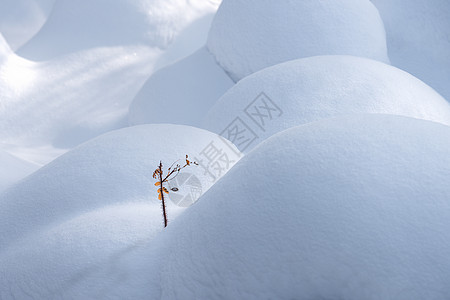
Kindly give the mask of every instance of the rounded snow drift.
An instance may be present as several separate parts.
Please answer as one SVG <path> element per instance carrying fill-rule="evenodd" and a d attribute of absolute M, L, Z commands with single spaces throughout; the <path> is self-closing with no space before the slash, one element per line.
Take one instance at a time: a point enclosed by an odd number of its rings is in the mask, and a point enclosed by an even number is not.
<path fill-rule="evenodd" d="M 320 55 L 351 55 L 365 57 L 385 62 L 389 61 L 387 54 L 384 26 L 377 10 L 369 0 L 348 0 L 326 1 L 308 0 L 304 1 L 238 0 L 224 0 L 215 17 L 209 35 L 207 46 L 218 62 L 235 81 L 263 68 L 294 59 Z"/>
<path fill-rule="evenodd" d="M 161 208 L 149 203 L 128 203 L 126 204 L 106 206 L 99 209 L 79 214 L 60 223 L 48 227 L 27 237 L 19 243 L 11 245 L 0 253 L 0 273 L 9 275 L 0 277 L 0 296 L 4 299 L 16 298 L 21 299 L 32 296 L 44 299 L 54 299 L 56 295 L 65 298 L 68 293 L 72 299 L 82 299 L 105 298 L 106 290 L 100 293 L 85 282 L 100 280 L 104 286 L 111 284 L 117 286 L 117 278 L 115 272 L 111 272 L 122 258 L 128 255 L 142 243 L 151 241 L 163 228 L 161 222 Z M 124 292 L 119 298 L 129 298 Z M 23 284 L 27 282 L 33 282 L 32 286 Z"/>
<path fill-rule="evenodd" d="M 170 182 L 171 188 L 177 187 L 178 191 L 170 191 L 167 200 L 169 218 L 173 217 L 172 211 L 188 206 L 194 202 L 233 165 L 239 160 L 241 154 L 233 145 L 214 133 L 188 126 L 161 124 L 159 125 L 145 125 L 126 128 L 108 133 L 87 142 L 56 159 L 11 188 L 6 190 L 0 199 L 0 245 L 6 245 L 12 240 L 19 239 L 29 232 L 38 230 L 49 224 L 57 224 L 84 212 L 110 205 L 141 202 L 154 204 L 159 213 L 161 203 L 158 199 L 157 188 L 152 174 L 161 161 L 164 169 L 168 169 L 175 161 L 183 166 L 187 154 L 191 161 L 196 161 L 201 165 L 185 167 L 182 172 L 185 176 Z M 171 193 L 178 195 L 172 198 Z"/>
<path fill-rule="evenodd" d="M 325 120 L 289 129 L 266 140 L 240 161 L 192 207 L 176 220 L 161 239 L 167 243 L 155 253 L 155 257 L 165 256 L 160 266 L 158 281 L 163 290 L 154 293 L 170 300 L 180 294 L 187 299 L 236 298 L 260 299 L 447 299 L 450 294 L 449 277 L 450 229 L 450 127 L 432 122 L 396 116 L 364 114 Z"/>
<path fill-rule="evenodd" d="M 223 95 L 206 116 L 203 123 L 204 128 L 222 135 L 233 143 L 242 151 L 247 152 L 261 141 L 275 133 L 294 126 L 330 117 L 358 113 L 378 113 L 400 115 L 439 122 L 448 125 L 450 124 L 450 104 L 430 87 L 411 75 L 394 67 L 369 59 L 347 56 L 320 56 L 291 61 L 268 68 L 247 77 L 239 82 Z"/>

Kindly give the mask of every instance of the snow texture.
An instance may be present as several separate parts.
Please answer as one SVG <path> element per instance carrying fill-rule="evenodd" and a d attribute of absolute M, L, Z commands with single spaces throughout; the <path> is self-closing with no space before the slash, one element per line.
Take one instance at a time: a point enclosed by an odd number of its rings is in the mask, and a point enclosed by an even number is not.
<path fill-rule="evenodd" d="M 182 124 L 194 126 L 199 126 L 203 117 L 214 104 L 233 84 L 232 80 L 228 77 L 221 67 L 217 65 L 209 52 L 204 47 L 192 55 L 165 68 L 157 72 L 149 78 L 139 93 L 134 99 L 129 110 L 129 123 L 132 125 L 150 123 L 169 123 Z"/>
<path fill-rule="evenodd" d="M 241 151 L 247 152 L 260 142 L 273 134 L 288 128 L 324 118 L 357 113 L 379 113 L 401 115 L 438 122 L 450 125 L 450 104 L 431 88 L 410 74 L 389 65 L 369 59 L 349 56 L 318 56 L 288 62 L 264 69 L 245 78 L 224 94 L 205 117 L 202 127 L 222 135 L 237 145 Z"/>
<path fill-rule="evenodd" d="M 48 227 L 54 226 L 85 213 L 108 206 L 130 203 L 150 203 L 160 211 L 160 206 L 152 174 L 161 160 L 167 169 L 174 161 L 181 159 L 180 164 L 184 162 L 186 153 L 202 165 L 185 168 L 180 176 L 181 180 L 176 179 L 171 183 L 178 185 L 179 191 L 170 196 L 169 218 L 171 206 L 184 207 L 189 206 L 231 167 L 239 160 L 241 154 L 236 148 L 215 134 L 189 126 L 160 124 L 162 125 L 145 125 L 127 128 L 105 134 L 82 145 L 51 162 L 19 183 L 6 190 L 0 197 L 0 250 L 14 241 L 29 237 Z M 221 173 L 216 171 L 216 166 L 209 166 L 202 152 L 212 144 L 230 159 L 229 164 L 225 166 Z M 215 178 L 205 171 L 206 167 L 210 167 L 209 171 Z M 161 216 L 159 215 L 159 225 L 163 226 Z"/>
<path fill-rule="evenodd" d="M 56 0 L 52 13 L 45 24 L 36 36 L 20 49 L 19 54 L 27 58 L 35 60 L 44 60 L 60 55 L 83 50 L 87 48 L 121 46 L 141 44 L 162 49 L 166 49 L 174 40 L 178 34 L 182 30 L 194 20 L 207 14 L 215 12 L 220 2 L 216 0 L 197 1 L 181 0 L 124 0 L 120 1 L 98 0 Z"/>
<path fill-rule="evenodd" d="M 323 1 L 312 0 L 294 1 L 250 0 L 243 1 L 237 0 L 225 0 L 220 7 L 213 22 L 208 39 L 208 48 L 214 55 L 218 63 L 226 70 L 233 80 L 237 81 L 250 74 L 263 68 L 294 59 L 319 55 L 331 55 L 335 54 L 361 56 L 389 63 L 387 52 L 384 26 L 377 10 L 369 0 L 345 0 Z"/>
<path fill-rule="evenodd" d="M 440 93 L 450 102 L 450 16 L 450 2 L 446 0 L 434 0 L 430 1 L 410 0 L 407 4 L 402 0 L 372 0 L 379 10 L 387 31 L 387 39 L 389 56 L 393 65 L 411 73 L 419 78 L 434 88 Z"/>
<path fill-rule="evenodd" d="M 389 115 L 357 115 L 349 117 L 325 120 L 287 130 L 265 141 L 247 155 L 194 205 L 182 215 L 154 243 L 162 244 L 151 254 L 163 261 L 158 267 L 143 264 L 141 269 L 130 270 L 130 274 L 141 271 L 148 277 L 152 270 L 158 270 L 157 280 L 162 290 L 149 291 L 149 298 L 172 299 L 353 299 L 449 299 L 450 252 L 450 187 L 448 180 L 450 173 L 450 127 L 432 122 Z"/>

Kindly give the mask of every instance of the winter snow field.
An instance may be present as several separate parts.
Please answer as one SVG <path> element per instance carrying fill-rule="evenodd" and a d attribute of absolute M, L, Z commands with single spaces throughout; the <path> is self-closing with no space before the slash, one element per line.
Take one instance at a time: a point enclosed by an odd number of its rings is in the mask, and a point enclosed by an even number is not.
<path fill-rule="evenodd" d="M 25 299 L 292 299 L 398 300 L 450 299 L 450 10 L 448 0 L 311 0 L 293 1 L 253 0 L 0 0 L 0 300 Z M 163 211 L 169 220 L 165 228 Z"/>

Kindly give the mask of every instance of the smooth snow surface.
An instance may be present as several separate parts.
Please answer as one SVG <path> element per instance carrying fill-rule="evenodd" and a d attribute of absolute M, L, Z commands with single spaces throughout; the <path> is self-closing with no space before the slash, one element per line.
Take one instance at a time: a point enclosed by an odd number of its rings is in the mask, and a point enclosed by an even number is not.
<path fill-rule="evenodd" d="M 379 113 L 400 115 L 429 120 L 450 125 L 450 104 L 431 88 L 416 78 L 407 73 L 389 65 L 368 59 L 348 56 L 318 56 L 288 62 L 264 69 L 243 79 L 223 95 L 206 116 L 202 127 L 222 135 L 234 143 L 242 152 L 247 152 L 260 142 L 273 134 L 290 127 L 329 117 L 359 113 Z"/>
<path fill-rule="evenodd" d="M 193 21 L 215 11 L 221 2 L 216 0 L 195 1 L 183 0 L 123 0 L 119 1 L 101 0 L 57 0 L 49 18 L 38 34 L 20 49 L 19 53 L 28 59 L 41 60 L 48 59 L 59 55 L 91 48 L 110 46 L 120 46 L 141 44 L 162 49 L 167 48 L 181 31 Z"/>
<path fill-rule="evenodd" d="M 208 47 L 215 57 L 217 61 L 229 74 L 236 81 L 260 69 L 290 60 L 305 57 L 320 55 L 331 55 L 336 54 L 361 56 L 389 63 L 387 53 L 384 27 L 377 10 L 369 0 L 345 0 L 323 1 L 314 0 L 292 1 L 252 0 L 224 0 L 214 19 L 208 39 Z"/>
<path fill-rule="evenodd" d="M 15 245 L 0 253 L 0 299 L 68 299 L 64 296 L 72 292 L 78 295 L 71 299 L 108 299 L 105 295 L 107 291 L 92 291 L 84 279 L 94 274 L 105 265 L 109 266 L 104 270 L 110 275 L 102 277 L 103 285 L 121 286 L 121 276 L 113 266 L 134 249 L 144 242 L 150 241 L 156 234 L 162 230 L 161 219 L 161 209 L 154 203 L 135 203 L 131 202 L 126 204 L 106 206 L 77 215 L 42 231 L 35 233 L 27 239 Z M 115 297 L 122 299 L 131 299 L 124 293 Z M 178 214 L 178 210 L 171 208 L 170 212 L 172 217 Z"/>
<path fill-rule="evenodd" d="M 0 150 L 0 193 L 8 187 L 14 183 L 25 177 L 38 169 L 38 166 L 28 162 L 22 160 L 4 151 Z"/>
<path fill-rule="evenodd" d="M 4 36 L 12 48 L 16 50 L 36 34 L 46 21 L 52 9 L 53 5 L 56 0 L 0 0 L 0 31 Z"/>
<path fill-rule="evenodd" d="M 450 187 L 448 180 L 450 173 L 450 128 L 433 122 L 386 115 L 362 115 L 326 120 L 290 129 L 268 139 L 246 156 L 196 203 L 173 223 L 154 243 L 165 243 L 151 254 L 161 262 L 158 267 L 144 264 L 128 274 L 140 271 L 148 277 L 155 269 L 159 269 L 157 279 L 162 290 L 149 291 L 149 298 L 172 299 L 180 298 L 187 299 L 359 299 L 449 299 L 450 253 Z"/>
<path fill-rule="evenodd" d="M 127 128 L 111 132 L 86 143 L 60 157 L 31 175 L 5 192 L 0 198 L 0 251 L 12 241 L 36 234 L 40 230 L 49 226 L 54 226 L 87 212 L 101 209 L 106 206 L 130 203 L 151 203 L 160 213 L 160 207 L 152 174 L 161 160 L 166 168 L 179 158 L 181 165 L 187 153 L 191 160 L 196 160 L 200 165 L 187 168 L 171 183 L 180 190 L 170 194 L 169 218 L 173 206 L 187 207 L 191 204 L 239 160 L 240 154 L 235 147 L 215 134 L 193 127 L 177 125 L 162 125 L 145 125 Z M 208 160 L 212 156 L 211 147 L 221 151 L 220 155 L 214 157 L 214 161 Z M 159 217 L 159 226 L 163 220 Z M 93 245 L 96 241 L 90 241 Z"/>
<path fill-rule="evenodd" d="M 379 10 L 385 25 L 387 33 L 388 51 L 393 65 L 394 65 L 413 74 L 434 88 L 440 93 L 450 102 L 450 2 L 447 0 L 433 0 L 429 1 L 417 0 L 410 0 L 406 3 L 402 0 L 371 0 Z"/>
<path fill-rule="evenodd" d="M 183 124 L 195 126 L 200 125 L 202 118 L 214 104 L 234 83 L 216 63 L 210 53 L 204 47 L 190 56 L 180 61 L 157 72 L 151 77 L 147 81 L 136 97 L 130 107 L 129 114 L 129 121 L 131 125 L 150 123 L 168 123 Z"/>

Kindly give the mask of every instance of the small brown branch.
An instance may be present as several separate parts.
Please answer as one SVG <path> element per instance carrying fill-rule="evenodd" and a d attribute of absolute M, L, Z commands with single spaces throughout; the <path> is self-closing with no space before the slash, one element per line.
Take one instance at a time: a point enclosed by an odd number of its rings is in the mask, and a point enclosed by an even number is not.
<path fill-rule="evenodd" d="M 166 187 L 164 187 L 164 183 L 177 177 L 181 170 L 188 166 L 192 165 L 190 164 L 198 165 L 198 163 L 194 161 L 188 161 L 188 155 L 186 155 L 186 164 L 182 166 L 179 164 L 174 165 L 177 161 L 172 164 L 167 171 L 168 173 L 164 178 L 163 173 L 163 169 L 162 160 L 156 170 L 153 173 L 152 177 L 158 181 L 153 185 L 159 186 L 158 193 L 158 199 L 162 201 L 162 206 L 164 222 L 164 227 L 167 227 L 168 223 L 164 194 L 165 193 L 170 194 Z M 172 191 L 176 191 L 173 188 Z"/>
<path fill-rule="evenodd" d="M 162 174 L 163 174 L 162 167 L 162 163 L 160 160 L 159 169 L 159 177 L 160 185 L 161 193 L 160 191 L 161 197 L 162 205 L 164 221 L 164 227 L 167 227 L 168 222 L 167 219 L 166 209 L 164 196 L 163 183 L 166 180 L 164 179 L 163 181 Z"/>

